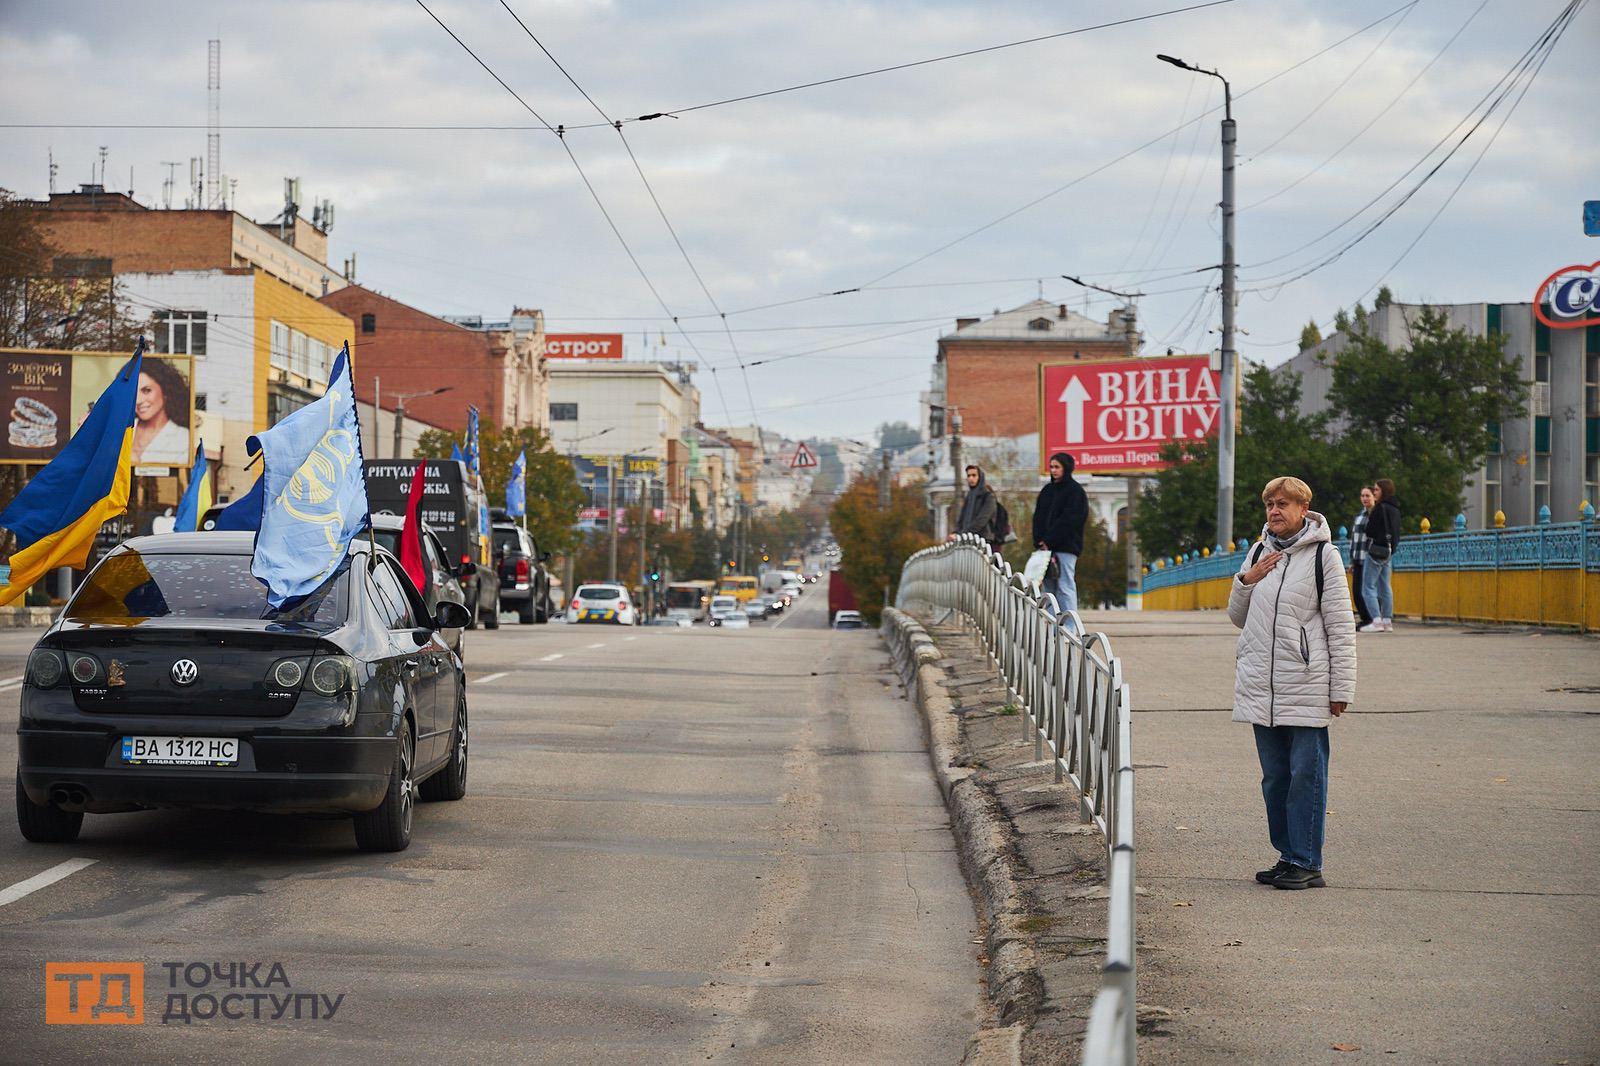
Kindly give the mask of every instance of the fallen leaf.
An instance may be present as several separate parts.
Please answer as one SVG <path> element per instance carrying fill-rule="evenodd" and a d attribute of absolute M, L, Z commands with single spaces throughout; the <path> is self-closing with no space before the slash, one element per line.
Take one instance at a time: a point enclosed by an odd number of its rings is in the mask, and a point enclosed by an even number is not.
<path fill-rule="evenodd" d="M 1332 1049 L 1341 1052 L 1356 1052 L 1361 1050 L 1361 1046 L 1347 1043 L 1335 1043 L 1330 1045 Z"/>
<path fill-rule="evenodd" d="M 1219 946 L 1228 947 L 1242 946 L 1243 942 L 1239 940 L 1232 940 Z"/>
<path fill-rule="evenodd" d="M 1493 779 L 1494 783 L 1508 783 L 1508 778 L 1504 777 L 1497 777 Z"/>
<path fill-rule="evenodd" d="M 1193 906 L 1193 901 L 1178 901 L 1173 904 L 1174 907 L 1189 907 Z"/>
<path fill-rule="evenodd" d="M 1174 828 L 1178 831 L 1188 831 L 1188 826 L 1179 825 Z"/>

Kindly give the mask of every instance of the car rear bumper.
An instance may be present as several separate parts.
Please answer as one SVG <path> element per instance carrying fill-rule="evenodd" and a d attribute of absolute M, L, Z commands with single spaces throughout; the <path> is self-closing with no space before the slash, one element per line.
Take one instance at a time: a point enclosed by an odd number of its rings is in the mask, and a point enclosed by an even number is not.
<path fill-rule="evenodd" d="M 146 808 L 238 809 L 287 813 L 355 813 L 373 809 L 382 802 L 396 754 L 393 737 L 240 737 L 238 765 L 228 767 L 123 764 L 120 755 L 121 730 L 112 733 L 71 730 L 21 729 L 19 735 L 19 769 L 24 790 L 35 803 L 47 803 L 58 788 L 84 796 L 68 808 L 100 813 Z M 205 735 L 204 727 L 196 727 L 194 735 Z"/>

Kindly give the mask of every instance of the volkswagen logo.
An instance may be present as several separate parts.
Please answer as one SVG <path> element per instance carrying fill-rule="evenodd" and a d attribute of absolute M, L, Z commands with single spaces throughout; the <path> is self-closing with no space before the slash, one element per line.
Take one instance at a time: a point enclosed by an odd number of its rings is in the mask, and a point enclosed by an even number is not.
<path fill-rule="evenodd" d="M 191 659 L 180 659 L 173 663 L 171 670 L 172 681 L 181 686 L 193 684 L 198 678 L 198 665 Z"/>

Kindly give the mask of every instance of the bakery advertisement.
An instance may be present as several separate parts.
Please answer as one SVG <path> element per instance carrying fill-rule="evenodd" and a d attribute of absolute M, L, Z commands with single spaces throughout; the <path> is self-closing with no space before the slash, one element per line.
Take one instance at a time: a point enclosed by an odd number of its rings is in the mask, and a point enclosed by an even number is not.
<path fill-rule="evenodd" d="M 0 416 L 6 423 L 4 440 L 0 442 L 0 461 L 16 463 L 46 463 L 57 454 L 71 436 L 72 358 L 70 354 L 27 351 L 7 351 L 0 354 Z"/>

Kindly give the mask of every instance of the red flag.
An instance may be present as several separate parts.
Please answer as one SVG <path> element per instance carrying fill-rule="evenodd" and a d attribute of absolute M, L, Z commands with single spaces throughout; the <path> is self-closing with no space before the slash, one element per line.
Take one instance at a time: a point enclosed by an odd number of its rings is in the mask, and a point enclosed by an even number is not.
<path fill-rule="evenodd" d="M 421 508 L 426 462 L 419 459 L 409 490 L 404 523 L 399 542 L 399 556 L 402 566 L 420 591 L 426 594 L 430 584 L 430 577 L 422 549 Z"/>

